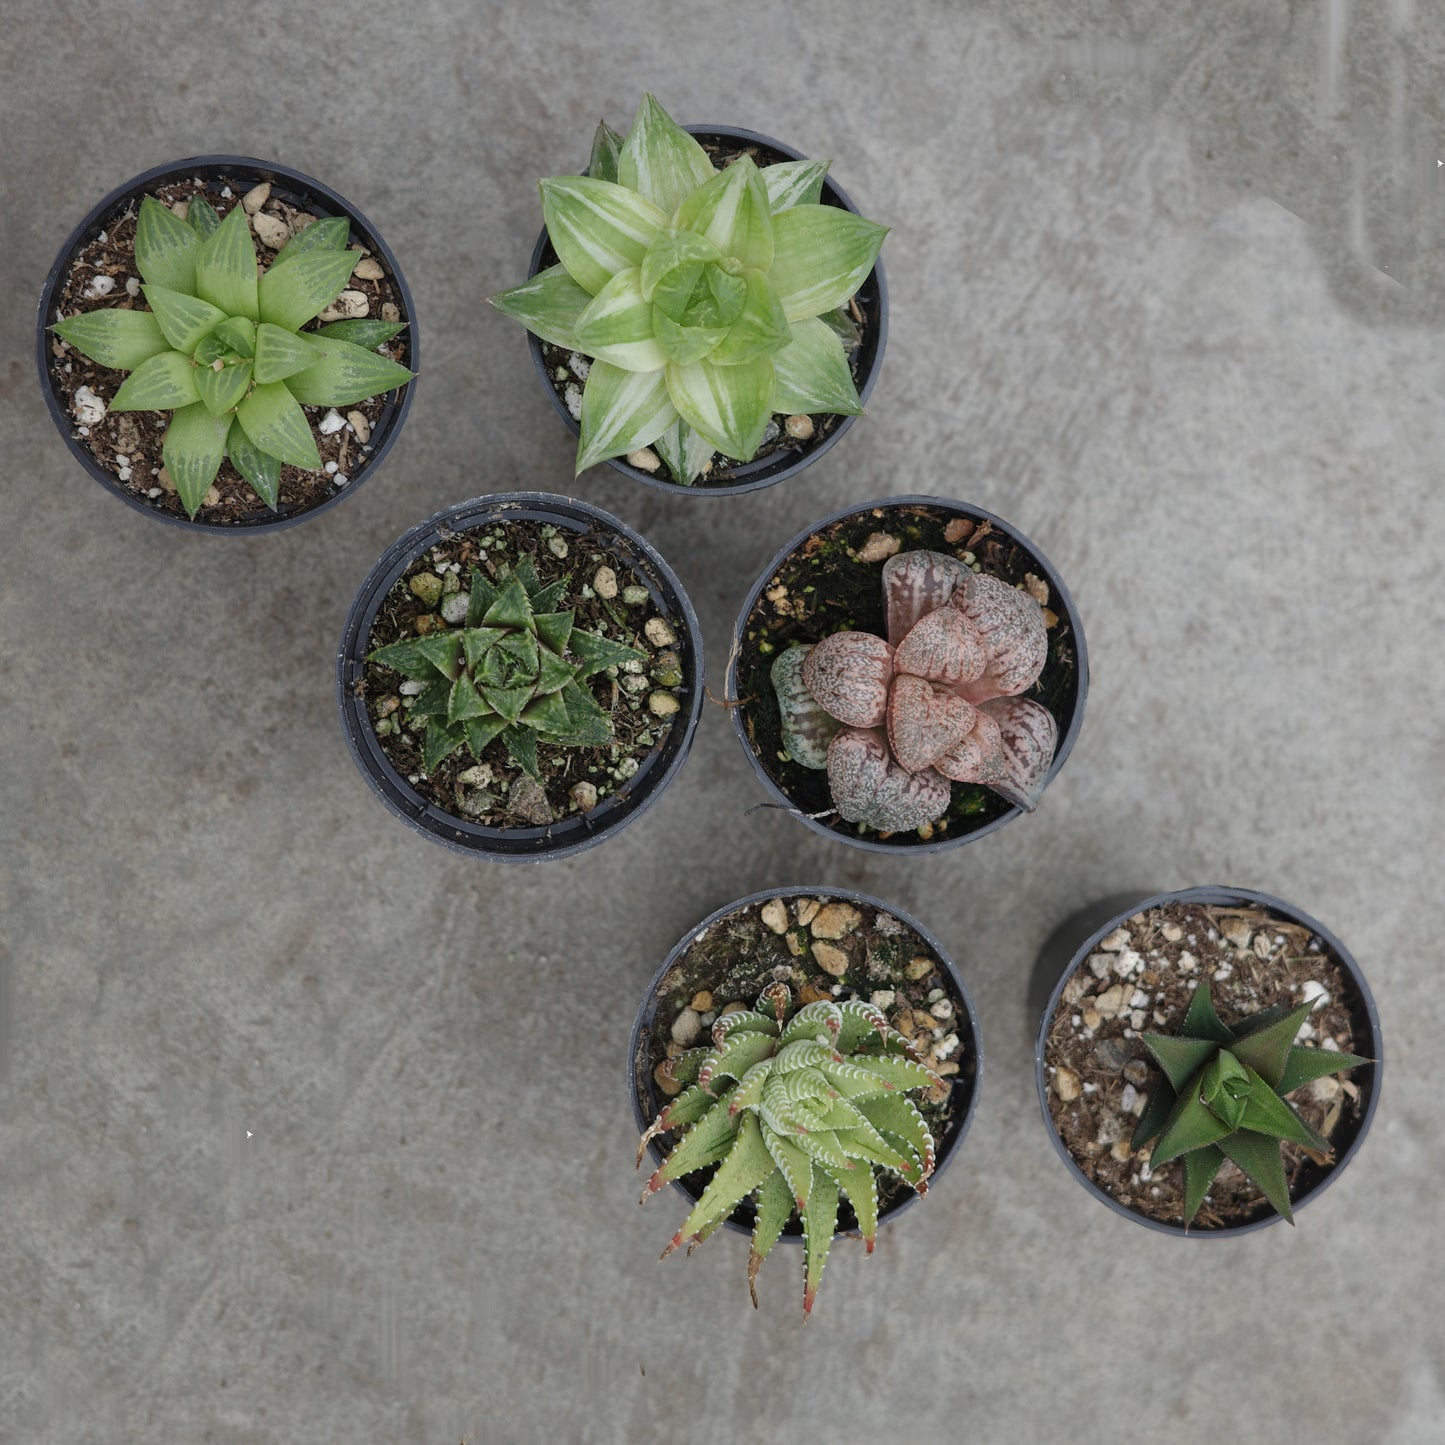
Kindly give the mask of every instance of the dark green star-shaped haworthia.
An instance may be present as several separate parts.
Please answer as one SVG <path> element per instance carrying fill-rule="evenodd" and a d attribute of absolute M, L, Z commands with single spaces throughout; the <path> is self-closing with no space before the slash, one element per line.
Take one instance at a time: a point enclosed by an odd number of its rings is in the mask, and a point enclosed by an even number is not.
<path fill-rule="evenodd" d="M 753 1197 L 757 1210 L 747 1278 L 754 1305 L 756 1272 L 795 1213 L 805 1238 L 804 1319 L 811 1312 L 837 1222 L 840 1198 L 852 1205 L 868 1252 L 873 1250 L 879 1211 L 876 1169 L 886 1170 L 924 1194 L 935 1162 L 933 1137 L 908 1091 L 939 1086 L 942 1080 L 914 1056 L 908 1039 L 890 1029 L 880 1009 L 858 1000 L 813 1002 L 794 1011 L 787 986 L 776 983 L 765 990 L 754 1008 L 721 1015 L 712 1026 L 712 1048 L 692 1049 L 668 1065 L 675 1081 L 691 1085 L 662 1110 L 639 1144 L 638 1163 L 649 1140 L 665 1130 L 687 1129 L 647 1183 L 643 1201 L 670 1181 L 714 1164 L 716 1172 L 690 1215 L 669 1243 L 663 1257 L 684 1244 L 694 1247 L 715 1232 L 742 1201 Z"/>
<path fill-rule="evenodd" d="M 281 464 L 314 470 L 322 465 L 303 405 L 335 407 L 357 403 L 404 384 L 413 373 L 374 350 L 397 334 L 404 324 L 365 319 L 344 320 L 307 333 L 299 330 L 338 298 L 360 257 L 346 247 L 350 225 L 344 217 L 316 220 L 290 238 L 261 275 L 245 209 L 237 204 L 222 221 L 199 194 L 183 218 L 150 196 L 142 200 L 136 228 L 135 261 L 149 311 L 119 305 L 63 319 L 51 329 L 100 366 L 130 372 L 109 404 L 109 411 L 171 411 L 161 457 L 188 513 L 194 517 L 222 462 L 228 458 L 267 506 L 276 508 Z"/>
<path fill-rule="evenodd" d="M 1143 1034 L 1143 1041 L 1166 1076 L 1151 1096 L 1132 1138 L 1132 1147 L 1140 1149 L 1152 1140 L 1151 1169 L 1182 1158 L 1185 1176 L 1185 1225 L 1193 1220 L 1224 1161 L 1232 1160 L 1259 1188 L 1277 1213 L 1294 1222 L 1280 1145 L 1287 1141 L 1328 1156 L 1332 1146 L 1291 1107 L 1284 1097 L 1308 1082 L 1370 1062 L 1354 1054 L 1299 1046 L 1293 1043 L 1313 1004 L 1305 1003 L 1290 1011 L 1280 1006 L 1262 1010 L 1229 1027 L 1216 1014 L 1207 984 L 1200 984 L 1193 995 L 1180 1035 Z"/>
<path fill-rule="evenodd" d="M 425 685 L 411 711 L 412 719 L 425 719 L 424 768 L 431 772 L 464 745 L 476 757 L 499 736 L 516 763 L 539 781 L 538 738 L 559 746 L 605 746 L 614 738 L 610 717 L 583 684 L 587 678 L 606 668 L 646 660 L 648 654 L 574 626 L 575 612 L 553 610 L 569 586 L 566 577 L 542 587 L 530 561 L 523 561 L 498 585 L 472 569 L 466 625 L 454 630 L 401 640 L 374 650 L 367 657 Z"/>

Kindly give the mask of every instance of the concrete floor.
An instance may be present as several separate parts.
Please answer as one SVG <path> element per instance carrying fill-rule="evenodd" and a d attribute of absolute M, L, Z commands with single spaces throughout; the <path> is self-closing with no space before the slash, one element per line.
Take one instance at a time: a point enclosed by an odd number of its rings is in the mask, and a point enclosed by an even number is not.
<path fill-rule="evenodd" d="M 1445 1417 L 1437 908 L 1441 846 L 1445 375 L 1445 14 L 1412 0 L 906 1 L 500 4 L 196 6 L 9 0 L 3 170 L 3 649 L 4 1029 L 0 1067 L 0 1439 L 9 1442 L 660 1442 L 688 1438 L 1036 1442 L 1249 1439 L 1434 1443 Z M 648 533 L 688 585 L 719 665 L 739 600 L 782 540 L 844 501 L 933 490 L 1007 515 L 1052 556 L 1084 614 L 1095 679 L 1081 740 L 1038 814 L 964 850 L 908 862 L 862 855 L 768 811 L 720 708 L 710 708 L 679 782 L 641 823 L 588 856 L 541 869 L 489 868 L 416 839 L 373 801 L 346 755 L 332 703 L 333 650 L 351 594 L 377 552 L 412 522 L 461 497 L 520 486 L 569 490 L 571 442 L 534 383 L 521 332 L 481 299 L 522 277 L 539 222 L 535 178 L 581 167 L 599 114 L 624 125 L 645 88 L 682 119 L 735 121 L 826 156 L 865 214 L 887 222 L 893 334 L 868 417 L 807 476 L 751 497 L 665 496 L 596 470 L 574 489 Z M 215 149 L 282 159 L 354 197 L 401 257 L 415 293 L 426 362 L 410 423 L 382 473 L 339 510 L 272 539 L 191 539 L 132 514 L 84 477 L 50 426 L 32 374 L 34 299 L 61 238 L 102 191 L 154 163 Z M 840 1246 L 807 1332 L 788 1267 L 764 1270 L 760 1314 L 747 1307 L 742 1240 L 721 1235 L 690 1261 L 656 1262 L 678 1204 L 637 1208 L 623 1052 L 634 1009 L 657 960 L 704 913 L 750 890 L 806 881 L 861 887 L 912 910 L 954 953 L 979 1007 L 989 1061 L 976 1126 L 941 1186 L 865 1259 Z M 1382 1112 L 1351 1170 L 1299 1219 L 1232 1244 L 1181 1244 L 1130 1226 L 1083 1195 L 1051 1153 L 1033 1095 L 1028 974 L 1050 930 L 1099 896 L 1215 881 L 1271 889 L 1315 913 L 1350 944 L 1376 989 L 1390 1052 Z"/>

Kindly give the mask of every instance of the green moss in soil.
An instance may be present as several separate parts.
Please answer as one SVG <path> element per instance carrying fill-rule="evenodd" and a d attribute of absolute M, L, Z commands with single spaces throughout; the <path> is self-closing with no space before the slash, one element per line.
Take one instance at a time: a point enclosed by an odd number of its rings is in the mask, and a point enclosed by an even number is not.
<path fill-rule="evenodd" d="M 659 1065 L 682 1050 L 672 1039 L 672 1024 L 701 991 L 711 995 L 711 1014 L 723 1013 L 731 1003 L 751 1007 L 765 986 L 782 981 L 792 990 L 795 1005 L 824 997 L 837 1000 L 883 996 L 879 1005 L 893 1027 L 911 1038 L 921 1058 L 945 1078 L 945 1087 L 934 1094 L 915 1096 L 942 1157 L 945 1139 L 966 1119 L 976 1080 L 977 1059 L 966 1006 L 934 951 L 914 930 L 892 915 L 827 893 L 810 893 L 760 901 L 726 915 L 693 940 L 661 982 L 649 1028 L 640 1036 L 633 1064 L 635 1088 L 646 1117 L 654 1118 L 669 1097 L 655 1077 Z M 845 972 L 836 975 L 818 963 L 809 924 L 820 907 L 836 902 L 852 908 L 859 916 L 857 926 L 831 944 L 848 956 Z M 911 1189 L 893 1176 L 879 1173 L 880 1208 L 887 1211 L 913 1195 Z M 697 1197 L 706 1186 L 711 1170 L 701 1170 L 680 1181 Z M 753 1208 L 747 1201 L 731 1216 L 735 1222 L 751 1228 Z M 843 1201 L 839 1229 L 856 1229 L 856 1219 Z M 785 909 L 786 928 L 780 933 L 766 920 L 780 921 L 774 907 Z M 668 1132 L 657 1139 L 664 1154 L 674 1145 L 676 1137 Z M 947 1006 L 948 1016 L 942 1019 L 931 1010 Z M 800 1232 L 795 1219 L 786 1232 Z"/>
<path fill-rule="evenodd" d="M 963 509 L 914 504 L 861 511 L 811 535 L 767 582 L 745 622 L 737 666 L 737 693 L 745 732 L 763 769 L 799 810 L 836 832 L 857 837 L 870 836 L 868 828 L 841 820 L 833 811 L 826 771 L 802 767 L 784 754 L 770 671 L 778 655 L 794 644 L 812 644 L 835 632 L 851 630 L 887 635 L 881 573 L 886 557 L 866 563 L 857 556 L 872 535 L 880 532 L 898 540 L 899 551 L 930 550 L 946 553 L 1018 587 L 1031 576 L 1046 583 L 1043 566 L 1026 548 Z M 1078 699 L 1077 647 L 1072 625 L 1052 593 L 1042 600 L 1055 617 L 1048 629 L 1049 653 L 1041 677 L 1025 696 L 1045 706 L 1055 718 L 1062 742 Z M 953 783 L 949 808 L 942 818 L 910 834 L 874 835 L 894 845 L 915 845 L 970 833 L 1009 812 L 1012 805 L 983 785 Z"/>
<path fill-rule="evenodd" d="M 1176 1159 L 1154 1173 L 1148 1166 L 1148 1147 L 1134 1152 L 1129 1140 L 1148 1095 L 1162 1077 L 1139 1036 L 1141 1032 L 1177 1033 L 1197 984 L 1207 981 L 1218 1013 L 1226 1025 L 1272 1005 L 1295 1007 L 1305 999 L 1305 984 L 1316 984 L 1325 992 L 1296 1042 L 1317 1047 L 1327 1041 L 1346 1054 L 1370 1046 L 1367 1013 L 1347 974 L 1320 939 L 1300 925 L 1254 907 L 1226 908 L 1175 901 L 1131 918 L 1083 962 L 1067 982 L 1049 1026 L 1045 1049 L 1049 1111 L 1055 1130 L 1084 1175 L 1119 1204 L 1146 1217 L 1177 1226 L 1183 1218 L 1183 1165 Z M 1347 1072 L 1316 1081 L 1289 1095 L 1290 1105 L 1341 1152 L 1357 1129 L 1365 1101 L 1360 1087 Z M 1273 1213 L 1251 1180 L 1227 1162 L 1189 1228 L 1204 1231 L 1248 1223 Z M 1291 1199 L 1298 1199 L 1329 1173 L 1334 1161 L 1287 1143 L 1282 1153 Z M 1149 998 L 1140 1009 L 1100 1009 L 1098 999 L 1122 981 L 1131 999 L 1141 990 Z"/>
<path fill-rule="evenodd" d="M 449 629 L 449 625 L 411 590 L 411 579 L 427 571 L 441 578 L 444 598 L 464 589 L 472 566 L 498 584 L 526 560 L 544 587 L 564 578 L 569 583 L 557 609 L 575 611 L 575 626 L 645 652 L 650 659 L 636 674 L 613 668 L 594 675 L 584 684 L 612 720 L 614 742 L 600 747 L 565 747 L 538 740 L 541 791 L 516 786 L 528 777 L 497 738 L 476 757 L 463 745 L 429 775 L 423 767 L 424 723 L 407 719 L 412 699 L 399 691 L 404 678 L 383 664 L 368 662 L 363 683 L 367 711 L 387 759 L 415 790 L 444 812 L 489 827 L 537 826 L 583 813 L 571 791 L 580 783 L 591 783 L 601 803 L 639 772 L 683 715 L 693 665 L 685 622 L 661 606 L 656 588 L 605 535 L 534 520 L 499 520 L 449 535 L 419 556 L 387 593 L 373 624 L 366 653 L 398 640 Z M 591 584 L 602 567 L 611 568 L 618 588 L 615 597 L 602 598 Z M 679 701 L 679 711 L 663 718 L 652 712 L 648 699 L 659 691 Z M 646 630 L 655 619 L 665 624 L 671 641 L 657 642 Z M 627 588 L 644 588 L 647 600 L 626 601 Z M 478 764 L 490 769 L 490 779 L 475 781 Z"/>

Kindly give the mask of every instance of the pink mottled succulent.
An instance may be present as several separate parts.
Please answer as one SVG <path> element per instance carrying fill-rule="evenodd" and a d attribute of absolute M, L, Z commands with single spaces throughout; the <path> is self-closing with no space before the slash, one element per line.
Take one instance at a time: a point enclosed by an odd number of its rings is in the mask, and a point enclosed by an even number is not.
<path fill-rule="evenodd" d="M 1048 651 L 1046 625 L 1039 602 L 994 577 L 976 573 L 948 554 L 920 550 L 896 555 L 882 567 L 888 637 L 841 631 L 812 646 L 791 648 L 775 662 L 771 676 L 779 699 L 784 744 L 791 758 L 805 766 L 827 769 L 831 794 L 842 818 L 885 832 L 911 831 L 939 818 L 949 807 L 951 781 L 984 784 L 1018 806 L 1032 810 L 1047 778 L 1057 739 L 1056 721 L 1044 707 L 1021 696 L 1040 676 Z"/>

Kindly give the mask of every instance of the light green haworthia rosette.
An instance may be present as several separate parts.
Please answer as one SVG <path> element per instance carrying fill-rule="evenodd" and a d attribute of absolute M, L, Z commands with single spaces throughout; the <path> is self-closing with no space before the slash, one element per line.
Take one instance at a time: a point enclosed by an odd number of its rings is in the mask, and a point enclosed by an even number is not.
<path fill-rule="evenodd" d="M 804 1319 L 810 1315 L 837 1223 L 840 1198 L 852 1206 L 868 1253 L 873 1251 L 879 1212 L 877 1169 L 890 1172 L 923 1194 L 935 1163 L 934 1142 L 923 1115 L 907 1095 L 912 1090 L 940 1087 L 942 1080 L 916 1057 L 907 1039 L 890 1028 L 880 1009 L 859 1000 L 813 1002 L 795 1010 L 787 986 L 773 983 L 752 1009 L 721 1015 L 712 1026 L 712 1047 L 690 1050 L 667 1065 L 672 1079 L 691 1086 L 668 1103 L 643 1137 L 638 1150 L 639 1165 L 648 1141 L 664 1131 L 686 1130 L 644 1187 L 643 1201 L 673 1180 L 708 1166 L 718 1166 L 696 1206 L 664 1250 L 663 1258 L 685 1243 L 691 1249 L 714 1233 L 741 1203 L 751 1198 L 757 1211 L 747 1276 L 755 1307 L 757 1271 L 795 1213 L 805 1240 Z"/>
<path fill-rule="evenodd" d="M 582 395 L 577 470 L 652 445 L 678 481 L 691 484 L 715 451 L 742 461 L 755 455 L 773 413 L 860 413 L 843 337 L 857 338 L 843 309 L 873 268 L 887 228 L 819 200 L 828 163 L 804 160 L 760 167 L 746 154 L 718 172 L 703 148 L 647 94 L 625 142 L 603 125 L 594 144 L 589 176 L 551 177 L 540 182 L 547 232 L 560 262 L 490 301 L 544 340 L 593 358 Z"/>
<path fill-rule="evenodd" d="M 499 736 L 514 761 L 539 782 L 538 739 L 560 746 L 605 746 L 614 737 L 610 718 L 584 685 L 586 678 L 609 667 L 647 660 L 647 654 L 574 626 L 574 612 L 555 609 L 570 582 L 566 577 L 542 587 L 530 561 L 523 561 L 497 586 L 472 569 L 466 625 L 454 630 L 400 640 L 372 651 L 367 657 L 424 686 L 410 712 L 412 720 L 425 720 L 424 767 L 430 773 L 462 746 L 478 759 L 486 746 Z"/>
<path fill-rule="evenodd" d="M 404 324 L 365 319 L 343 320 L 307 333 L 299 329 L 331 305 L 346 285 L 359 256 L 347 248 L 347 219 L 321 218 L 290 237 L 261 275 L 246 211 L 238 204 L 222 220 L 199 194 L 183 218 L 150 196 L 142 200 L 136 228 L 135 259 L 148 311 L 116 306 L 63 319 L 51 329 L 100 366 L 130 372 L 109 404 L 109 411 L 171 411 L 161 457 L 189 514 L 193 517 L 227 457 L 265 503 L 276 508 L 281 464 L 316 470 L 321 463 L 303 406 L 339 406 L 357 403 L 406 383 L 413 373 L 377 352 Z"/>
<path fill-rule="evenodd" d="M 1290 1011 L 1280 1006 L 1264 1009 L 1231 1026 L 1223 1025 L 1214 1008 L 1208 985 L 1200 983 L 1193 996 L 1179 1036 L 1144 1034 L 1141 1038 L 1165 1076 L 1151 1096 L 1132 1139 L 1135 1150 L 1154 1140 L 1149 1167 L 1156 1171 L 1171 1160 L 1182 1159 L 1185 1185 L 1184 1224 L 1192 1222 L 1219 1170 L 1228 1159 L 1256 1183 L 1272 1207 L 1288 1222 L 1294 1222 L 1280 1144 L 1287 1141 L 1326 1156 L 1331 1153 L 1331 1144 L 1301 1118 L 1284 1097 L 1308 1082 L 1370 1062 L 1353 1054 L 1300 1046 L 1293 1043 L 1313 1005 L 1307 1002 Z"/>

